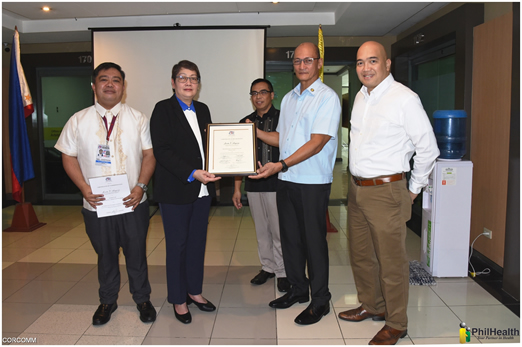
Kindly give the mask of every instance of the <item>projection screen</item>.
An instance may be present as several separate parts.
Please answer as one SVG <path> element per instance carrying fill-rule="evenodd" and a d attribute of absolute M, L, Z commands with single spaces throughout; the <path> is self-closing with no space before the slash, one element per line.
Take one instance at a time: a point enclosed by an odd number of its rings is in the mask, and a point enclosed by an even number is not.
<path fill-rule="evenodd" d="M 114 62 L 121 66 L 126 75 L 126 91 L 123 102 L 144 113 L 150 117 L 156 103 L 173 95 L 171 84 L 171 73 L 173 65 L 181 60 L 187 59 L 197 64 L 201 74 L 200 89 L 195 99 L 208 105 L 214 123 L 235 123 L 254 110 L 249 97 L 250 84 L 255 79 L 264 77 L 264 59 L 266 27 L 241 27 L 227 28 L 213 27 L 211 28 L 165 28 L 164 30 L 135 28 L 103 29 L 92 29 L 93 55 L 94 68 L 102 62 Z"/>

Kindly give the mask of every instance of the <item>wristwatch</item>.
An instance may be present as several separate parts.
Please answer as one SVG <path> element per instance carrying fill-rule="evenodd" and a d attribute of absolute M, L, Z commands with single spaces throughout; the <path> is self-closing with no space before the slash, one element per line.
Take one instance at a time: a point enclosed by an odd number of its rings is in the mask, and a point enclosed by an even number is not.
<path fill-rule="evenodd" d="M 138 186 L 143 189 L 144 192 L 147 192 L 148 188 L 147 185 L 146 185 L 142 183 L 137 183 L 137 187 Z"/>
<path fill-rule="evenodd" d="M 278 161 L 282 164 L 282 168 L 281 172 L 283 172 L 283 173 L 288 171 L 288 167 L 286 163 L 285 164 L 284 160 L 283 160 Z"/>

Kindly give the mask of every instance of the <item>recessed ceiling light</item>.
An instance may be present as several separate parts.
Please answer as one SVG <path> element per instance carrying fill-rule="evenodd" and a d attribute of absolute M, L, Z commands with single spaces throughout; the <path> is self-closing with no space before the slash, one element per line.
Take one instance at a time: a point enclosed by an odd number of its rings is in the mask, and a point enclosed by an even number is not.
<path fill-rule="evenodd" d="M 52 9 L 51 8 L 47 6 L 43 6 L 45 7 L 42 7 L 42 9 L 44 12 L 48 12 Z"/>

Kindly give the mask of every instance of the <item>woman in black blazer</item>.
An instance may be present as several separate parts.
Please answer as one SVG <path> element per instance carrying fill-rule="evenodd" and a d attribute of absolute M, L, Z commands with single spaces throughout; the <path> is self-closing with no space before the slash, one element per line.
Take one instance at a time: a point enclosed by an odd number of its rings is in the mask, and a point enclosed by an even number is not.
<path fill-rule="evenodd" d="M 206 143 L 206 126 L 211 123 L 210 111 L 205 104 L 192 100 L 199 90 L 200 74 L 197 65 L 187 60 L 183 60 L 173 66 L 171 83 L 175 94 L 170 98 L 157 103 L 151 117 L 150 128 L 154 153 L 157 163 L 155 172 L 154 191 L 154 199 L 159 202 L 165 233 L 168 301 L 173 304 L 176 318 L 186 324 L 191 322 L 191 315 L 187 305 L 194 303 L 202 311 L 214 311 L 216 307 L 202 296 L 204 257 L 209 213 L 212 198 L 215 194 L 214 182 L 221 178 L 204 171 Z"/>

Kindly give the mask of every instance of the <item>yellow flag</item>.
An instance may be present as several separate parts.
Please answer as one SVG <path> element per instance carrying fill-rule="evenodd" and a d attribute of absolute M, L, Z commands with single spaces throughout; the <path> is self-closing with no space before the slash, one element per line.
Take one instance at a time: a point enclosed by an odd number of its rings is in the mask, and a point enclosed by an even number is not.
<path fill-rule="evenodd" d="M 322 29 L 321 25 L 319 25 L 318 34 L 318 46 L 320 54 L 320 58 L 323 59 L 323 66 L 321 67 L 319 75 L 322 82 L 323 82 L 324 78 L 323 76 L 324 66 L 324 42 Z"/>

